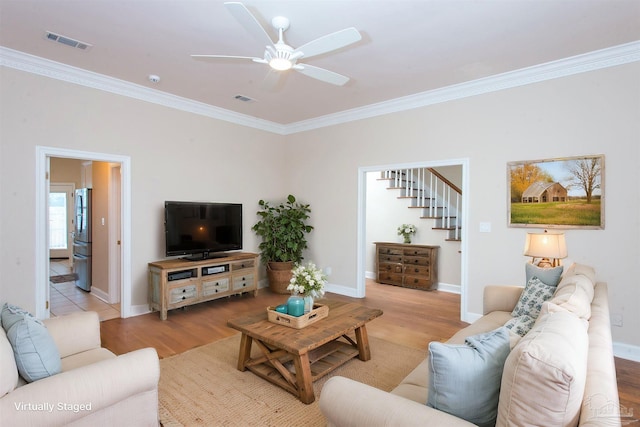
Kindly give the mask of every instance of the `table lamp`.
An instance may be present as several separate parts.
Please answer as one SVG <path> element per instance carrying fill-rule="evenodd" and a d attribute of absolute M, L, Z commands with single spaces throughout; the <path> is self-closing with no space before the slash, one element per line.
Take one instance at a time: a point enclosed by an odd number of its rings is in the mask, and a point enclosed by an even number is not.
<path fill-rule="evenodd" d="M 560 265 L 560 259 L 567 257 L 567 251 L 564 233 L 554 234 L 548 233 L 545 229 L 545 233 L 527 233 L 524 251 L 524 255 L 532 257 L 532 264 L 535 264 L 535 258 L 541 258 L 537 265 L 538 267 L 547 268 L 556 267 Z"/>

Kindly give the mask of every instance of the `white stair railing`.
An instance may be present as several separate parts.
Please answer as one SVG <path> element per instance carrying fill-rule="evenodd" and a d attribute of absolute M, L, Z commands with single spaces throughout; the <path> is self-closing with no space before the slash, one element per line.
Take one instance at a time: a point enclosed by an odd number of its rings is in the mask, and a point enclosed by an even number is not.
<path fill-rule="evenodd" d="M 435 219 L 437 228 L 449 229 L 449 239 L 456 240 L 461 240 L 461 204 L 462 200 L 460 192 L 446 181 L 442 179 L 428 168 L 414 168 L 408 169 L 385 170 L 381 172 L 381 178 L 389 181 L 389 188 L 401 189 L 403 197 L 412 197 L 412 206 L 422 208 L 422 216 Z"/>

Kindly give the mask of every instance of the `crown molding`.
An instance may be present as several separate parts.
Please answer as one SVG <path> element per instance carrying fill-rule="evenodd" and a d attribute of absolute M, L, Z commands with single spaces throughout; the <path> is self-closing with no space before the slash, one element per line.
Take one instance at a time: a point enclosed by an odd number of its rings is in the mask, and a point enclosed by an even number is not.
<path fill-rule="evenodd" d="M 196 114 L 283 135 L 285 126 L 280 124 L 246 115 L 153 89 L 140 85 L 71 66 L 0 46 L 0 65 L 43 76 L 144 101 Z"/>
<path fill-rule="evenodd" d="M 344 123 L 398 112 L 427 106 L 530 84 L 625 64 L 640 61 L 640 40 L 630 43 L 567 58 L 467 82 L 390 100 L 290 124 L 286 126 L 286 133 L 291 134 Z"/>
<path fill-rule="evenodd" d="M 390 100 L 311 119 L 287 124 L 281 124 L 238 113 L 136 84 L 42 58 L 0 46 L 0 65 L 144 101 L 196 114 L 282 135 L 287 135 L 349 122 L 413 109 L 544 81 L 640 61 L 640 40 L 629 43 L 476 80 Z"/>

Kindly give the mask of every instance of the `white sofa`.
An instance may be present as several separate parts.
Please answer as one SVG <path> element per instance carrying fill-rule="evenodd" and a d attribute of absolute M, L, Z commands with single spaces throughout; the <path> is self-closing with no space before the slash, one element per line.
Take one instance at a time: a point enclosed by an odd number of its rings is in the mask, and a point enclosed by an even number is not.
<path fill-rule="evenodd" d="M 62 372 L 27 384 L 19 375 L 13 351 L 4 329 L 0 327 L 0 425 L 8 426 L 158 426 L 158 399 L 159 359 L 154 348 L 146 348 L 118 356 L 101 346 L 99 317 L 96 312 L 84 312 L 48 319 L 44 322 L 56 345 L 61 358 Z"/>
<path fill-rule="evenodd" d="M 619 402 L 612 346 L 608 304 L 607 284 L 595 282 L 595 273 L 587 266 L 578 266 L 578 276 L 575 268 L 564 274 L 553 298 L 543 305 L 543 309 L 533 328 L 512 347 L 502 372 L 496 425 L 501 426 L 620 426 Z M 420 364 L 393 390 L 389 393 L 343 377 L 334 377 L 328 380 L 322 389 L 319 404 L 329 426 L 473 426 L 469 422 L 427 405 L 430 366 L 427 358 Z M 524 288 L 515 286 L 486 286 L 484 294 L 484 316 L 472 324 L 456 333 L 447 343 L 462 344 L 466 337 L 498 329 L 512 318 L 511 314 Z M 587 304 L 576 302 L 584 299 L 583 289 L 574 285 L 578 280 L 583 285 L 588 277 Z M 578 347 L 585 348 L 581 353 L 572 351 Z M 582 344 L 574 344 L 582 338 Z"/>

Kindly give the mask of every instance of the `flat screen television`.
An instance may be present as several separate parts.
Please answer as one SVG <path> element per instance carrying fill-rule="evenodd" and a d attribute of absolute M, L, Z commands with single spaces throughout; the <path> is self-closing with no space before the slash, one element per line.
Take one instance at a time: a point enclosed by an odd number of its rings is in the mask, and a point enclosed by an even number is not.
<path fill-rule="evenodd" d="M 223 252 L 242 249 L 242 205 L 230 203 L 187 202 L 171 201 L 165 201 L 165 232 L 166 256 L 191 255 L 185 259 L 196 260 L 224 256 Z"/>

